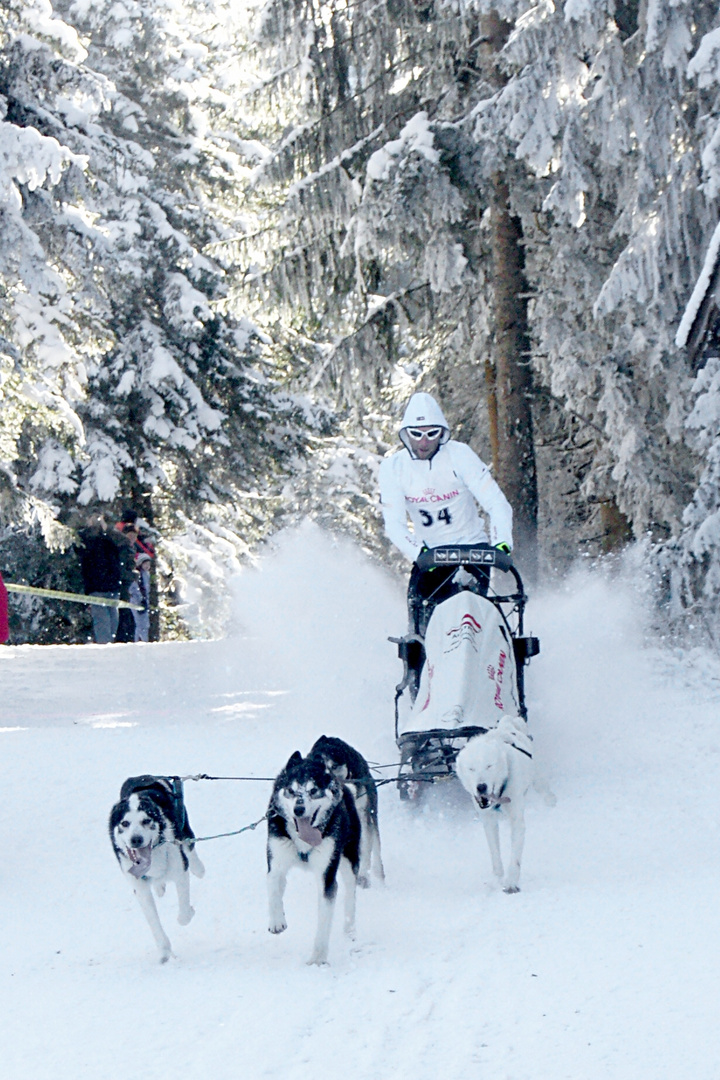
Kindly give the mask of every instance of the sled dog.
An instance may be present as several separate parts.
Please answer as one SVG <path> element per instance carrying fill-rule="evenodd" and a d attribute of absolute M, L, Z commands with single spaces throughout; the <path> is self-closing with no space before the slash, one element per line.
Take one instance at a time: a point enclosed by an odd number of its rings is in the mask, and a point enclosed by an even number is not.
<path fill-rule="evenodd" d="M 333 773 L 319 756 L 310 755 L 305 758 L 296 750 L 276 779 L 268 810 L 267 864 L 268 868 L 269 932 L 279 934 L 287 928 L 283 900 L 288 871 L 294 866 L 304 866 L 315 874 L 318 887 L 318 924 L 310 964 L 326 964 L 337 889 L 337 874 L 341 873 L 344 879 L 345 931 L 351 938 L 354 933 L 356 885 L 359 868 L 361 827 L 353 795 Z"/>
<path fill-rule="evenodd" d="M 349 789 L 354 797 L 361 828 L 360 843 L 360 859 L 357 883 L 362 889 L 370 886 L 370 872 L 372 866 L 380 881 L 385 880 L 378 821 L 378 797 L 376 784 L 370 773 L 368 763 L 358 751 L 339 738 L 322 735 L 311 748 L 308 757 L 319 757 L 339 781 Z"/>
<path fill-rule="evenodd" d="M 120 867 L 132 886 L 159 950 L 161 964 L 172 956 L 171 944 L 161 925 L 153 894 L 163 897 L 168 881 L 175 882 L 178 899 L 178 922 L 184 926 L 193 918 L 194 910 L 190 904 L 189 870 L 198 877 L 204 876 L 204 868 L 195 850 L 194 835 L 187 818 L 179 779 L 145 775 L 128 778 L 122 786 L 119 801 L 113 806 L 109 821 L 110 838 Z"/>
<path fill-rule="evenodd" d="M 497 726 L 470 739 L 458 755 L 455 765 L 456 772 L 462 784 L 477 805 L 488 842 L 494 875 L 501 882 L 506 893 L 515 893 L 519 891 L 520 868 L 525 835 L 524 812 L 526 794 L 532 782 L 532 743 L 524 721 L 518 717 L 503 717 Z M 510 863 L 504 876 L 499 841 L 499 816 L 505 817 L 510 823 L 511 843 Z"/>

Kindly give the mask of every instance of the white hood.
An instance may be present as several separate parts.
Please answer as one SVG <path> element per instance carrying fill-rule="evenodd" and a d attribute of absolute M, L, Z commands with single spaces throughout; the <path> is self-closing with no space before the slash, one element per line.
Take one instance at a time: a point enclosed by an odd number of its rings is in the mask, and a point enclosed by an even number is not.
<path fill-rule="evenodd" d="M 399 438 L 414 458 L 413 452 L 405 430 L 407 427 L 438 425 L 445 429 L 440 441 L 441 445 L 448 441 L 450 434 L 449 425 L 437 401 L 429 393 L 416 393 L 410 399 L 402 419 Z"/>

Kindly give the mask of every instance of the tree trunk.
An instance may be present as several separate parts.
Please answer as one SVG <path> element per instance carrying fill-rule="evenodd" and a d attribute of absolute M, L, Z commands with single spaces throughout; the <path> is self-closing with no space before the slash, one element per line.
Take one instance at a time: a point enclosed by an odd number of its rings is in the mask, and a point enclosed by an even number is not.
<path fill-rule="evenodd" d="M 494 180 L 491 213 L 492 253 L 493 257 L 495 330 L 493 347 L 494 377 L 490 414 L 495 407 L 497 418 L 497 455 L 494 460 L 495 476 L 513 508 L 515 546 L 522 569 L 531 580 L 537 575 L 537 524 L 538 500 L 531 404 L 532 382 L 527 325 L 527 303 L 522 297 L 527 290 L 525 279 L 521 221 L 510 213 L 508 184 L 499 174 Z"/>
<path fill-rule="evenodd" d="M 491 197 L 491 241 L 494 287 L 494 333 L 490 371 L 486 371 L 486 386 L 495 477 L 513 507 L 515 547 L 522 572 L 530 580 L 535 579 L 537 568 L 537 532 L 538 498 L 531 405 L 532 382 L 527 321 L 527 302 L 523 297 L 528 291 L 525 277 L 522 226 L 519 219 L 511 214 L 508 183 L 505 175 L 497 174 L 493 181 Z M 506 82 L 506 76 L 498 65 L 498 57 L 512 29 L 494 10 L 480 17 L 481 43 L 480 54 L 483 76 L 498 89 Z"/>
<path fill-rule="evenodd" d="M 495 468 L 497 468 L 499 457 L 498 416 L 496 386 L 496 377 L 494 359 L 488 355 L 485 361 L 485 383 L 488 414 L 489 437 L 491 452 L 491 459 Z"/>

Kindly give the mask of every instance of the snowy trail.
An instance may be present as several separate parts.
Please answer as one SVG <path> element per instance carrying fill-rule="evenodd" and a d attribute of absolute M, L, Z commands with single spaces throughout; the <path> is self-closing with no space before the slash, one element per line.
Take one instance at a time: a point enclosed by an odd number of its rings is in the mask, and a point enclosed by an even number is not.
<path fill-rule="evenodd" d="M 681 656 L 643 649 L 641 620 L 628 597 L 601 581 L 579 577 L 572 589 L 532 600 L 528 626 L 542 638 L 542 655 L 528 670 L 528 688 L 537 755 L 559 801 L 554 808 L 532 797 L 521 893 L 508 898 L 492 885 L 484 837 L 468 802 L 448 784 L 432 789 L 419 809 L 401 805 L 392 786 L 381 788 L 381 827 L 388 886 L 359 893 L 357 942 L 349 946 L 336 919 L 328 969 L 306 968 L 315 924 L 314 884 L 309 875 L 291 874 L 287 893 L 288 931 L 276 938 L 266 932 L 263 830 L 203 844 L 206 878 L 191 883 L 196 919 L 178 928 L 171 895 L 159 907 L 178 959 L 158 966 L 149 932 L 114 863 L 106 833 L 106 816 L 125 776 L 142 772 L 273 776 L 296 747 L 305 751 L 320 732 L 344 736 L 373 761 L 393 762 L 392 693 L 399 667 L 386 638 L 404 624 L 400 586 L 353 549 L 307 529 L 289 538 L 238 586 L 238 631 L 226 641 L 149 646 L 0 649 L 3 706 L 0 716 L 3 929 L 0 956 L 5 1026 L 3 1076 L 8 1080 L 121 1080 L 152 1068 L 191 1080 L 320 1075 L 350 1068 L 356 1080 L 459 1080 L 468 1076 L 498 1080 L 717 1080 L 720 1048 L 717 1019 L 720 735 L 717 728 L 718 667 L 700 652 Z M 262 816 L 270 783 L 202 783 L 185 788 L 191 820 L 198 836 L 239 827 Z"/>

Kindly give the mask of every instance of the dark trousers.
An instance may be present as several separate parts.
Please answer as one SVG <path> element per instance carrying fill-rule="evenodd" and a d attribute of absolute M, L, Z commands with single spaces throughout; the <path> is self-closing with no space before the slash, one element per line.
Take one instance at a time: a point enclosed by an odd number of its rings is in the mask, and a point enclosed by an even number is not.
<path fill-rule="evenodd" d="M 118 624 L 115 636 L 115 643 L 123 643 L 134 642 L 135 638 L 135 626 L 134 613 L 131 609 L 125 608 L 120 608 L 119 613 Z"/>

